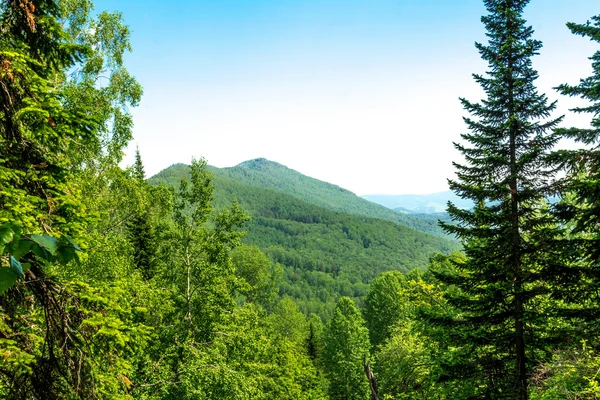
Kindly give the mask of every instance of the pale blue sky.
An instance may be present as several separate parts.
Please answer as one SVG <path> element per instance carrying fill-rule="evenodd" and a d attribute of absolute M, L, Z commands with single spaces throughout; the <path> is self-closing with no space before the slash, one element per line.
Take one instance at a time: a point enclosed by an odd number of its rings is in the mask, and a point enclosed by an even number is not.
<path fill-rule="evenodd" d="M 447 189 L 446 179 L 452 175 L 451 161 L 460 157 L 451 144 L 464 129 L 458 96 L 476 100 L 482 94 L 470 75 L 487 70 L 473 45 L 475 41 L 486 41 L 480 19 L 485 10 L 481 0 L 228 0 L 166 2 L 154 0 L 96 0 L 97 10 L 121 10 L 132 31 L 133 52 L 126 57 L 127 66 L 144 87 L 144 99 L 134 112 L 135 138 L 126 158 L 129 163 L 137 143 L 150 176 L 173 163 L 190 161 L 192 156 L 205 157 L 212 166 L 229 167 L 251 158 L 265 157 L 316 178 L 339 185 L 360 194 L 430 193 Z M 553 99 L 559 98 L 550 88 L 566 81 L 573 83 L 590 72 L 588 57 L 599 47 L 570 33 L 564 24 L 568 21 L 583 22 L 600 11 L 598 0 L 532 0 L 525 15 L 545 47 L 533 63 L 540 73 L 538 87 Z M 571 100 L 560 98 L 560 114 L 575 103 Z M 565 123 L 582 123 L 569 115 Z"/>

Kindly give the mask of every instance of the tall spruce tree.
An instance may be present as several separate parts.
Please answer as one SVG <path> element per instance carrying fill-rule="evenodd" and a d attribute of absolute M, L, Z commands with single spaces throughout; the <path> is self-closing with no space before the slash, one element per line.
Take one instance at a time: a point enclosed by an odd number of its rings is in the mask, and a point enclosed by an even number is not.
<path fill-rule="evenodd" d="M 551 292 L 551 285 L 562 273 L 549 256 L 556 232 L 548 215 L 546 197 L 552 190 L 555 169 L 548 161 L 547 155 L 557 140 L 552 131 L 563 118 L 549 119 L 556 103 L 550 103 L 545 95 L 538 93 L 534 84 L 539 74 L 532 68 L 531 58 L 539 53 L 542 43 L 532 38 L 533 32 L 521 15 L 529 0 L 484 0 L 489 15 L 482 17 L 490 41 L 486 44 L 476 43 L 476 48 L 490 67 L 486 75 L 473 75 L 486 94 L 479 103 L 461 99 L 464 109 L 472 115 L 463 119 L 471 132 L 461 135 L 465 143 L 454 143 L 465 159 L 463 164 L 454 163 L 458 179 L 449 181 L 450 187 L 462 198 L 472 199 L 476 205 L 472 210 L 462 210 L 449 202 L 448 211 L 456 224 L 441 224 L 447 232 L 457 235 L 463 242 L 467 260 L 463 263 L 456 263 L 456 271 L 436 273 L 441 282 L 455 285 L 459 290 L 450 292 L 449 301 L 462 312 L 441 322 L 449 325 L 462 357 L 446 368 L 450 378 L 472 379 L 476 397 L 511 399 L 528 399 L 528 376 L 546 335 L 543 328 L 547 309 L 541 306 Z"/>
<path fill-rule="evenodd" d="M 137 181 L 141 182 L 145 181 L 145 171 L 139 149 L 140 148 L 136 148 L 135 158 L 135 162 L 133 168 L 133 173 L 134 177 Z"/>
<path fill-rule="evenodd" d="M 154 276 L 156 264 L 156 251 L 157 247 L 155 230 L 152 221 L 149 204 L 142 204 L 140 209 L 135 212 L 127 223 L 130 241 L 133 248 L 134 265 L 146 280 L 150 279 Z M 144 168 L 139 149 L 136 149 L 135 160 L 133 168 L 133 177 L 138 185 L 140 185 L 145 193 L 148 194 L 149 188 L 145 180 L 145 175 Z"/>
<path fill-rule="evenodd" d="M 589 102 L 588 106 L 573 108 L 572 112 L 589 114 L 593 117 L 589 128 L 557 129 L 558 134 L 575 140 L 587 147 L 576 150 L 562 150 L 556 153 L 557 158 L 564 163 L 568 170 L 563 188 L 564 198 L 556 207 L 558 214 L 564 222 L 572 224 L 573 229 L 565 250 L 574 249 L 580 266 L 586 273 L 588 279 L 582 280 L 579 290 L 582 300 L 581 308 L 574 313 L 586 324 L 578 324 L 585 328 L 587 338 L 596 336 L 600 311 L 600 302 L 597 295 L 600 284 L 600 216 L 600 49 L 591 57 L 593 72 L 591 76 L 580 80 L 579 84 L 574 86 L 566 84 L 561 85 L 556 89 L 564 95 L 579 97 Z M 584 24 L 567 23 L 572 33 L 600 43 L 600 14 Z"/>

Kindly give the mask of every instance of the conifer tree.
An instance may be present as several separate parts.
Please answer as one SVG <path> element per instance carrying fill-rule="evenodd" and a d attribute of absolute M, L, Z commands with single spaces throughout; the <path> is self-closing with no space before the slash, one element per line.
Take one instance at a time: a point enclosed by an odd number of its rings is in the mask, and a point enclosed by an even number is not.
<path fill-rule="evenodd" d="M 579 84 L 574 86 L 566 84 L 561 85 L 556 89 L 564 95 L 579 97 L 590 102 L 589 105 L 571 110 L 576 113 L 586 113 L 593 117 L 589 128 L 580 128 L 558 129 L 556 134 L 573 139 L 587 147 L 576 150 L 562 150 L 554 154 L 567 167 L 568 171 L 563 188 L 563 199 L 556 207 L 558 214 L 564 222 L 574 227 L 569 238 L 569 243 L 564 246 L 565 252 L 576 250 L 574 255 L 588 278 L 580 283 L 578 293 L 582 302 L 582 310 L 577 310 L 576 315 L 588 320 L 596 320 L 600 311 L 599 300 L 596 295 L 600 286 L 599 274 L 600 270 L 600 100 L 600 49 L 591 57 L 593 72 L 591 76 L 580 80 Z M 572 33 L 600 43 L 600 14 L 584 24 L 567 23 Z M 598 326 L 591 326 L 592 332 L 596 330 Z"/>
<path fill-rule="evenodd" d="M 128 222 L 127 226 L 129 233 L 130 241 L 133 247 L 134 265 L 141 273 L 144 278 L 148 280 L 154 276 L 156 264 L 156 252 L 157 248 L 155 231 L 151 219 L 149 208 L 148 204 L 142 204 L 142 208 L 136 212 Z M 144 168 L 139 149 L 136 149 L 135 162 L 133 168 L 133 176 L 137 184 L 142 186 L 142 191 L 148 194 L 149 189 L 145 180 L 145 175 Z"/>
<path fill-rule="evenodd" d="M 465 159 L 464 164 L 454 163 L 458 179 L 449 181 L 450 186 L 460 197 L 472 199 L 476 205 L 473 210 L 463 210 L 449 203 L 448 211 L 456 224 L 442 224 L 446 231 L 456 235 L 463 241 L 467 261 L 456 264 L 456 271 L 436 274 L 443 283 L 455 285 L 459 290 L 449 292 L 449 302 L 462 311 L 457 317 L 449 317 L 443 322 L 448 324 L 464 357 L 446 370 L 450 377 L 475 380 L 479 398 L 528 399 L 528 376 L 539 348 L 543 347 L 545 312 L 540 306 L 541 299 L 552 291 L 551 286 L 567 272 L 551 260 L 551 246 L 558 231 L 552 228 L 553 220 L 548 215 L 546 198 L 552 191 L 555 168 L 548 160 L 548 154 L 557 140 L 551 131 L 563 118 L 550 119 L 556 103 L 549 103 L 546 96 L 538 93 L 534 84 L 539 74 L 532 68 L 532 57 L 538 54 L 542 44 L 532 38 L 533 32 L 521 15 L 529 0 L 484 0 L 489 15 L 482 17 L 489 40 L 488 44 L 475 43 L 480 55 L 490 65 L 487 75 L 473 75 L 485 93 L 485 98 L 477 103 L 461 99 L 464 109 L 472 115 L 464 119 L 470 132 L 462 135 L 464 143 L 454 143 Z"/>
<path fill-rule="evenodd" d="M 134 172 L 134 178 L 140 182 L 143 182 L 145 179 L 145 172 L 139 148 L 136 148 L 135 161 L 133 170 Z"/>
<path fill-rule="evenodd" d="M 81 205 L 78 188 L 73 186 L 73 173 L 77 165 L 71 160 L 76 159 L 77 146 L 85 147 L 89 142 L 93 142 L 99 126 L 98 122 L 86 109 L 65 107 L 59 92 L 54 88 L 59 84 L 55 80 L 65 71 L 92 51 L 89 47 L 67 44 L 68 37 L 58 22 L 60 10 L 56 1 L 50 0 L 0 1 L 0 42 L 3 46 L 0 50 L 0 152 L 0 222 L 7 221 L 19 222 L 28 232 L 49 232 L 57 230 L 74 235 L 81 230 L 79 213 Z"/>

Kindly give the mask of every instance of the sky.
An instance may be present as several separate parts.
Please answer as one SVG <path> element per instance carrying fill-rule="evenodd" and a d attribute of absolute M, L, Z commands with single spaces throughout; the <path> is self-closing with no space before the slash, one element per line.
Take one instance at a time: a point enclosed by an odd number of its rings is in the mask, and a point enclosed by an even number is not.
<path fill-rule="evenodd" d="M 487 68 L 474 47 L 474 43 L 487 41 L 480 17 L 486 13 L 482 0 L 181 0 L 174 2 L 151 0 L 96 0 L 96 10 L 120 11 L 131 30 L 132 52 L 125 57 L 125 65 L 144 87 L 144 95 L 139 107 L 131 110 L 134 118 L 134 138 L 124 160 L 131 165 L 136 145 L 140 150 L 149 177 L 174 163 L 189 163 L 193 157 L 203 157 L 212 165 L 225 168 L 259 156 L 278 162 L 306 175 L 344 187 L 358 194 L 425 194 L 447 190 L 447 179 L 453 176 L 452 162 L 461 159 L 452 144 L 466 131 L 459 96 L 478 101 L 483 93 L 471 77 L 472 73 L 485 73 Z M 587 125 L 587 119 L 569 114 L 568 109 L 581 103 L 558 95 L 552 88 L 564 82 L 573 83 L 591 74 L 590 56 L 599 49 L 597 44 L 571 34 L 564 24 L 569 21 L 584 22 L 600 11 L 597 0 L 531 0 L 524 15 L 545 47 L 533 62 L 539 72 L 538 89 L 559 102 L 556 115 L 567 114 L 564 125 Z"/>

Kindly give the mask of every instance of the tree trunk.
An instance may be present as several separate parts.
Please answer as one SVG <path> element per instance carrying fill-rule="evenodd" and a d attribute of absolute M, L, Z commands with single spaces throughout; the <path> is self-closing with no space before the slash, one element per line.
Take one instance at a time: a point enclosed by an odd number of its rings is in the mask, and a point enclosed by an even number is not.
<path fill-rule="evenodd" d="M 186 319 L 188 323 L 188 327 L 191 333 L 192 324 L 191 307 L 191 264 L 189 254 L 189 249 L 190 248 L 186 247 L 185 261 L 186 265 L 186 302 L 187 304 Z"/>
<path fill-rule="evenodd" d="M 371 400 L 379 400 L 378 393 L 378 385 L 373 373 L 371 369 L 370 362 L 366 361 L 366 358 L 364 361 L 364 367 L 365 373 L 370 384 L 371 396 Z"/>
<path fill-rule="evenodd" d="M 522 292 L 523 291 L 522 280 L 523 271 L 522 270 L 520 249 L 521 241 L 519 226 L 519 192 L 517 162 L 517 155 L 516 142 L 520 127 L 517 118 L 514 101 L 514 78 L 512 75 L 508 80 L 509 111 L 510 159 L 510 177 L 509 181 L 510 199 L 511 229 L 511 262 L 513 270 L 514 309 L 514 313 L 516 364 L 516 375 L 517 381 L 515 391 L 519 400 L 528 400 L 527 386 L 526 353 L 524 335 L 524 308 Z M 513 71 L 513 54 L 508 60 L 508 70 Z M 512 29 L 510 18 L 507 22 L 509 32 Z"/>

